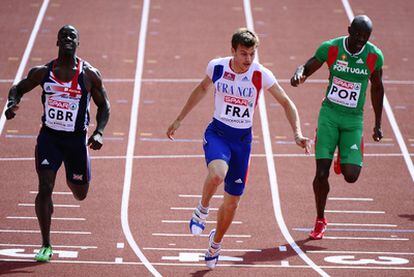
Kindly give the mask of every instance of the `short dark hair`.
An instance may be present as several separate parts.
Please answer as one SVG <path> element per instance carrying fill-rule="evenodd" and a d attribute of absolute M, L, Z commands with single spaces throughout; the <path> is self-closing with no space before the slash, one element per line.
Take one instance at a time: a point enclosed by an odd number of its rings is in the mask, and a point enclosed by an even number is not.
<path fill-rule="evenodd" d="M 259 44 L 259 40 L 257 35 L 252 31 L 248 30 L 248 29 L 243 27 L 236 30 L 232 37 L 231 44 L 232 44 L 232 48 L 237 49 L 238 45 L 242 45 L 249 48 L 252 47 L 257 47 Z"/>

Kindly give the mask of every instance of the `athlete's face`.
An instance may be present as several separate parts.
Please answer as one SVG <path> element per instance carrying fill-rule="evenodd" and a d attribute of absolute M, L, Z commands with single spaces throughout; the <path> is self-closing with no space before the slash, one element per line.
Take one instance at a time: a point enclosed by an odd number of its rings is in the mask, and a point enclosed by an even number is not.
<path fill-rule="evenodd" d="M 354 50 L 355 52 L 359 52 L 364 46 L 368 41 L 371 33 L 371 31 L 356 27 L 350 27 L 348 31 L 349 31 L 348 44 L 350 50 Z"/>
<path fill-rule="evenodd" d="M 75 53 L 77 46 L 78 48 L 79 42 L 79 36 L 78 32 L 74 27 L 70 26 L 65 26 L 59 31 L 58 36 L 57 45 L 59 49 L 66 53 Z"/>
<path fill-rule="evenodd" d="M 242 45 L 238 45 L 236 49 L 232 48 L 232 52 L 234 61 L 235 69 L 241 72 L 247 71 L 251 65 L 255 57 L 255 55 L 256 47 L 247 47 Z"/>

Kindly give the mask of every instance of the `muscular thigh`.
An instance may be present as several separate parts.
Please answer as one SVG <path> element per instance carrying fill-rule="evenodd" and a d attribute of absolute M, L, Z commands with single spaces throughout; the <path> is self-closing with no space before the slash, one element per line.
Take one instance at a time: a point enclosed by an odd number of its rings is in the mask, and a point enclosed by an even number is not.
<path fill-rule="evenodd" d="M 44 129 L 41 129 L 37 138 L 37 143 L 35 149 L 35 159 L 36 169 L 38 173 L 44 171 L 53 171 L 55 174 L 61 166 L 64 156 L 64 154 L 59 146 L 59 137 L 52 133 Z"/>
<path fill-rule="evenodd" d="M 339 141 L 339 147 L 341 159 L 341 164 L 350 164 L 355 165 L 361 167 L 363 158 L 363 138 L 362 140 L 363 132 L 363 123 L 362 118 L 358 117 L 351 117 L 342 123 Z"/>
<path fill-rule="evenodd" d="M 337 121 L 336 123 L 336 118 L 335 113 L 326 108 L 322 107 L 319 114 L 317 131 L 315 141 L 315 155 L 316 159 L 333 159 L 334 152 L 338 143 L 339 135 L 339 127 Z"/>
<path fill-rule="evenodd" d="M 64 163 L 66 171 L 66 177 L 69 182 L 73 184 L 88 184 L 90 181 L 90 160 L 88 150 L 86 143 L 86 135 L 76 135 L 78 136 L 69 137 L 65 138 L 64 145 Z"/>

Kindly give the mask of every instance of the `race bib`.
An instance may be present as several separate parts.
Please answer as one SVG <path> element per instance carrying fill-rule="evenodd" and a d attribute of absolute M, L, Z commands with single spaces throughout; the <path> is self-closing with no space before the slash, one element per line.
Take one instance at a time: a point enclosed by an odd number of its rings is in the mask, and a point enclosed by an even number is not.
<path fill-rule="evenodd" d="M 357 106 L 361 90 L 361 83 L 352 82 L 346 81 L 336 77 L 333 77 L 332 83 L 329 90 L 327 97 L 331 102 L 344 106 L 351 108 L 356 108 Z"/>
<path fill-rule="evenodd" d="M 221 108 L 221 115 L 220 117 L 224 120 L 228 122 L 237 123 L 251 123 L 251 118 L 253 111 L 252 106 L 254 105 L 246 99 L 229 96 L 225 95 L 224 98 L 224 102 Z"/>
<path fill-rule="evenodd" d="M 45 125 L 55 130 L 74 132 L 75 128 L 76 118 L 78 113 L 79 105 L 78 99 L 68 98 L 70 97 L 55 96 L 51 95 L 46 98 L 45 107 Z"/>

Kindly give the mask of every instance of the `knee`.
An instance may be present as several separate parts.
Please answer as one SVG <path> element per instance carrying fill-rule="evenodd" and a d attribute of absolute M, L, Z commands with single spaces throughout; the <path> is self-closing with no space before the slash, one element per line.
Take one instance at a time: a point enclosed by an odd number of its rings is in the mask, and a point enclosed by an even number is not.
<path fill-rule="evenodd" d="M 221 184 L 224 180 L 225 176 L 225 173 L 220 171 L 215 171 L 211 173 L 210 174 L 210 178 L 213 184 L 215 184 L 217 186 Z"/>
<path fill-rule="evenodd" d="M 317 170 L 316 172 L 315 179 L 318 181 L 326 181 L 329 177 L 329 170 L 330 169 L 326 170 L 322 169 L 324 170 Z"/>
<path fill-rule="evenodd" d="M 226 209 L 228 211 L 235 212 L 233 211 L 237 210 L 239 204 L 237 203 L 239 202 L 225 202 L 224 205 L 224 209 Z"/>
<path fill-rule="evenodd" d="M 347 183 L 354 183 L 358 180 L 359 174 L 344 174 L 344 178 Z"/>

